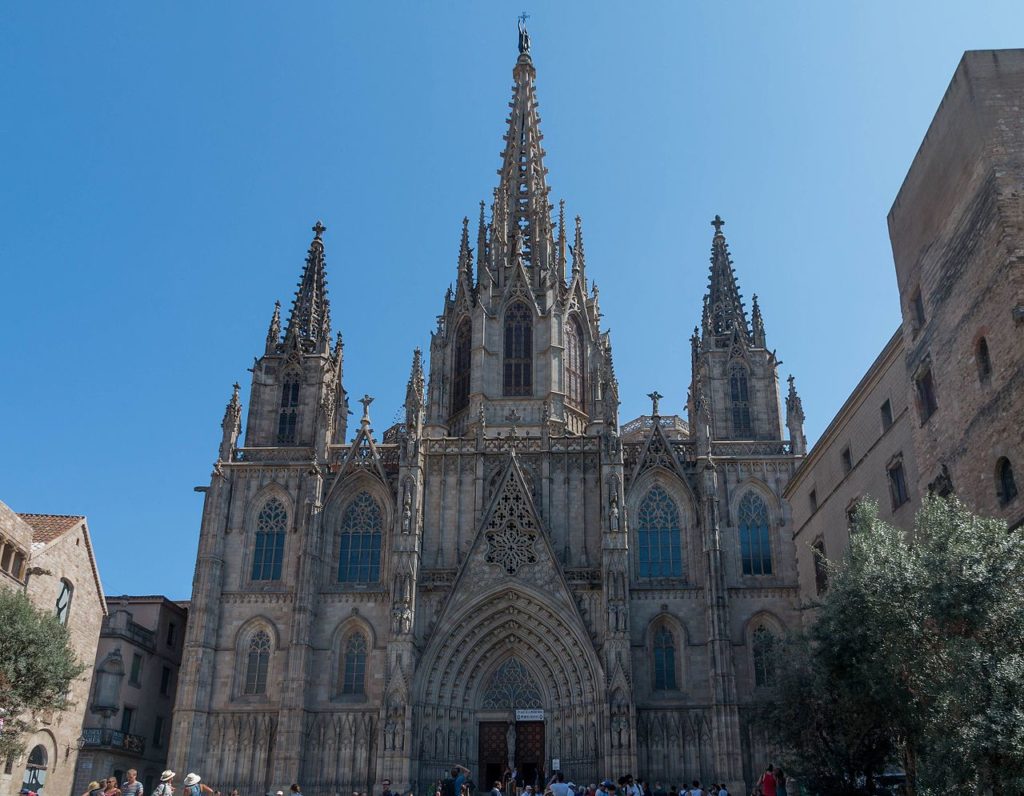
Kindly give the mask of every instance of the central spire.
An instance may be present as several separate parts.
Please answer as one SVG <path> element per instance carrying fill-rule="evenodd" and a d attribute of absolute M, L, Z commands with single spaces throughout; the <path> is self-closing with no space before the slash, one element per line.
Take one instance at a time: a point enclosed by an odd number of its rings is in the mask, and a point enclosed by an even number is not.
<path fill-rule="evenodd" d="M 721 228 L 726 224 L 717 214 L 710 224 L 716 229 L 713 238 L 708 292 L 705 298 L 704 319 L 705 333 L 720 339 L 738 333 L 745 339 L 749 339 L 750 335 L 746 314 L 743 306 L 726 240 Z"/>
<path fill-rule="evenodd" d="M 330 344 L 330 310 L 327 295 L 324 247 L 322 236 L 327 228 L 318 220 L 312 228 L 314 233 L 289 317 L 284 341 L 294 340 L 305 350 L 313 351 Z"/>
<path fill-rule="evenodd" d="M 513 71 L 514 85 L 501 168 L 498 172 L 500 180 L 496 193 L 493 220 L 494 232 L 504 245 L 505 264 L 511 264 L 521 251 L 523 265 L 541 269 L 552 266 L 554 244 L 552 232 L 551 206 L 548 200 L 547 171 L 543 162 L 544 154 L 535 84 L 536 71 L 530 53 L 530 40 L 523 15 L 519 20 L 519 55 Z"/>

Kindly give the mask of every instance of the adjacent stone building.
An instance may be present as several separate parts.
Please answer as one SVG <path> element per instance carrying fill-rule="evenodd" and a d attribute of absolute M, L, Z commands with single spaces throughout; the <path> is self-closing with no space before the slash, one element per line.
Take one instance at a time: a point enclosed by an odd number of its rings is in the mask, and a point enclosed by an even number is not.
<path fill-rule="evenodd" d="M 903 319 L 902 334 L 915 411 L 914 442 L 918 460 L 917 490 L 956 495 L 978 513 L 1002 518 L 1015 528 L 1024 521 L 1024 497 L 1019 494 L 1020 473 L 1024 467 L 1024 169 L 1024 125 L 1020 124 L 1024 97 L 1024 49 L 965 52 L 888 216 Z"/>
<path fill-rule="evenodd" d="M 80 661 L 89 665 L 86 671 L 72 683 L 69 694 L 70 706 L 62 712 L 47 712 L 34 717 L 36 727 L 29 733 L 24 754 L 6 761 L 0 779 L 0 793 L 15 795 L 24 786 L 48 796 L 67 796 L 71 794 L 83 720 L 100 626 L 105 614 L 104 598 L 85 517 L 47 514 L 17 514 L 0 502 L 0 534 L 4 542 L 0 565 L 11 548 L 11 563 L 28 553 L 20 568 L 12 564 L 0 567 L 4 572 L 0 582 L 9 588 L 23 589 L 34 604 L 43 611 L 52 611 L 68 627 L 71 646 Z"/>
<path fill-rule="evenodd" d="M 90 780 L 113 776 L 123 783 L 126 770 L 135 768 L 147 794 L 152 791 L 166 765 L 172 713 L 184 641 L 187 615 L 186 607 L 161 596 L 121 596 L 107 597 L 108 614 L 103 622 L 95 658 L 95 669 L 82 736 L 82 750 L 79 755 L 74 794 L 83 792 Z"/>
<path fill-rule="evenodd" d="M 881 518 L 909 531 L 921 499 L 913 437 L 917 417 L 912 404 L 901 329 L 897 330 L 803 462 L 783 493 L 792 508 L 794 540 L 801 593 L 809 600 L 821 595 L 827 587 L 827 569 L 823 564 L 825 559 L 839 560 L 847 546 L 854 509 L 864 497 L 876 501 Z"/>
<path fill-rule="evenodd" d="M 734 793 L 749 789 L 769 753 L 750 719 L 749 704 L 774 682 L 773 638 L 799 622 L 792 520 L 781 494 L 805 451 L 802 408 L 791 381 L 783 420 L 775 359 L 755 296 L 749 315 L 741 298 L 721 222 L 714 218 L 708 291 L 690 342 L 692 378 L 685 419 L 661 414 L 658 392 L 651 392 L 652 413 L 620 429 L 611 336 L 604 330 L 580 220 L 566 223 L 564 202 L 552 217 L 529 37 L 522 29 L 500 176 L 488 217 L 482 202 L 475 236 L 464 219 L 455 275 L 431 335 L 429 368 L 416 350 L 406 392 L 404 421 L 376 436 L 366 395 L 351 438 L 340 333 L 332 340 L 326 284 L 324 226 L 318 222 L 287 322 L 276 307 L 253 373 L 244 442 L 238 384 L 225 412 L 219 455 L 206 494 L 169 766 L 197 772 L 219 787 L 257 794 L 299 781 L 310 796 L 372 790 L 383 779 L 421 791 L 455 761 L 467 764 L 481 785 L 512 764 L 526 781 L 557 765 L 578 782 L 629 771 L 666 782 L 726 779 Z"/>

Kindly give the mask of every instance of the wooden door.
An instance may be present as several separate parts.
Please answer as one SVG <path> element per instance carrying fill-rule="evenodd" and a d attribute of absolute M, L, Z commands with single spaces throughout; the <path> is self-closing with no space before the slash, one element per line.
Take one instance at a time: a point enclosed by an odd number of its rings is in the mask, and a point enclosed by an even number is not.
<path fill-rule="evenodd" d="M 541 781 L 545 772 L 544 724 L 541 720 L 533 722 L 516 722 L 516 763 L 519 774 L 519 778 L 523 785 L 533 785 L 542 789 L 545 783 Z"/>

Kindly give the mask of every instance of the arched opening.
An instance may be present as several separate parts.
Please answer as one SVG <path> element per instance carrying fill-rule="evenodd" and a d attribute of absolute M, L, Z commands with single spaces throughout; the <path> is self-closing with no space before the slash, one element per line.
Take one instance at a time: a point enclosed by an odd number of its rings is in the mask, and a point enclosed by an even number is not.
<path fill-rule="evenodd" d="M 676 649 L 675 637 L 667 626 L 662 625 L 655 634 L 653 647 L 654 671 L 654 679 L 653 686 L 655 690 L 676 690 L 677 686 L 675 653 Z"/>
<path fill-rule="evenodd" d="M 773 687 L 776 682 L 775 653 L 776 639 L 775 635 L 769 628 L 762 624 L 755 629 L 751 637 L 751 650 L 754 672 L 755 686 L 760 687 Z"/>
<path fill-rule="evenodd" d="M 60 587 L 55 605 L 57 619 L 61 624 L 66 626 L 69 620 L 70 608 L 74 589 L 72 584 L 66 579 L 60 580 Z"/>
<path fill-rule="evenodd" d="M 662 486 L 656 484 L 646 494 L 637 511 L 637 532 L 639 551 L 639 577 L 681 577 L 683 573 L 680 520 L 678 507 Z"/>
<path fill-rule="evenodd" d="M 342 695 L 360 695 L 365 694 L 365 680 L 367 649 L 366 637 L 361 633 L 355 632 L 345 640 L 340 691 Z"/>
<path fill-rule="evenodd" d="M 585 405 L 583 338 L 579 322 L 575 316 L 571 316 L 568 320 L 565 331 L 565 389 L 566 399 L 570 406 L 580 409 L 584 409 Z"/>
<path fill-rule="evenodd" d="M 1006 457 L 1001 457 L 997 463 L 996 474 L 997 496 L 1001 505 L 1006 505 L 1016 498 L 1018 493 L 1013 470 L 1011 463 Z"/>
<path fill-rule="evenodd" d="M 247 695 L 265 695 L 271 650 L 271 640 L 269 635 L 265 630 L 261 629 L 252 634 L 249 641 L 247 653 L 244 688 L 243 693 Z"/>
<path fill-rule="evenodd" d="M 379 581 L 383 521 L 380 507 L 366 491 L 359 493 L 346 509 L 342 517 L 339 542 L 338 581 L 342 583 L 374 583 Z"/>
<path fill-rule="evenodd" d="M 254 552 L 251 576 L 253 580 L 280 580 L 283 561 L 283 552 L 287 526 L 287 512 L 282 502 L 276 497 L 271 497 L 262 507 L 257 517 Z"/>
<path fill-rule="evenodd" d="M 451 412 L 455 414 L 468 406 L 470 389 L 471 365 L 471 324 L 468 318 L 464 318 L 458 325 L 454 341 L 453 356 L 452 403 Z"/>
<path fill-rule="evenodd" d="M 278 445 L 290 445 L 296 443 L 297 429 L 297 414 L 299 403 L 299 395 L 301 380 L 301 373 L 294 371 L 289 371 L 285 376 L 282 384 L 277 441 Z"/>
<path fill-rule="evenodd" d="M 527 396 L 532 394 L 532 371 L 533 367 L 532 348 L 533 314 L 524 302 L 515 302 L 506 310 L 504 324 L 504 352 L 503 395 L 508 396 Z"/>
<path fill-rule="evenodd" d="M 730 390 L 733 432 L 733 437 L 737 439 L 748 439 L 752 437 L 751 417 L 749 399 L 748 380 L 746 370 L 741 367 L 735 367 L 730 374 Z"/>
<path fill-rule="evenodd" d="M 772 557 L 770 541 L 770 526 L 768 509 L 763 499 L 751 490 L 745 494 L 739 502 L 738 521 L 743 575 L 772 575 Z"/>
<path fill-rule="evenodd" d="M 48 754 L 46 748 L 40 744 L 33 747 L 29 755 L 23 778 L 22 788 L 39 794 L 44 788 L 48 769 Z"/>
<path fill-rule="evenodd" d="M 985 337 L 981 337 L 976 344 L 975 357 L 978 370 L 979 380 L 983 383 L 987 382 L 991 376 L 992 370 L 992 365 L 987 341 Z"/>

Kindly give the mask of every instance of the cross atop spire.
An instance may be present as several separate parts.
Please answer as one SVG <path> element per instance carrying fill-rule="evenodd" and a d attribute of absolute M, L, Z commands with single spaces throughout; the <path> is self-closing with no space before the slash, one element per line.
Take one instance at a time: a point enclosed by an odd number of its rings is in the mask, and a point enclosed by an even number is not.
<path fill-rule="evenodd" d="M 327 292 L 324 247 L 322 235 L 327 228 L 318 220 L 312 229 L 315 234 L 310 246 L 289 317 L 285 336 L 286 342 L 291 341 L 298 343 L 304 350 L 313 351 L 330 343 L 330 311 Z"/>
<path fill-rule="evenodd" d="M 711 223 L 716 229 L 712 243 L 711 262 L 708 292 L 705 298 L 706 330 L 718 338 L 738 333 L 746 340 L 751 339 L 745 311 L 743 306 L 725 237 L 720 228 L 726 223 L 717 214 Z M 728 344 L 724 339 L 720 344 Z"/>
<path fill-rule="evenodd" d="M 360 422 L 364 425 L 368 425 L 370 423 L 369 412 L 369 407 L 375 399 L 367 394 L 365 394 L 359 401 L 363 406 L 363 414 Z"/>
<path fill-rule="evenodd" d="M 519 43 L 518 45 L 520 54 L 529 56 L 530 48 L 530 40 L 528 31 L 526 25 L 526 20 L 531 16 L 525 12 L 519 14 L 518 21 Z"/>
<path fill-rule="evenodd" d="M 716 235 L 721 235 L 721 227 L 725 225 L 725 221 L 720 217 L 721 216 L 717 214 L 711 222 L 711 226 L 715 227 L 715 231 Z"/>

